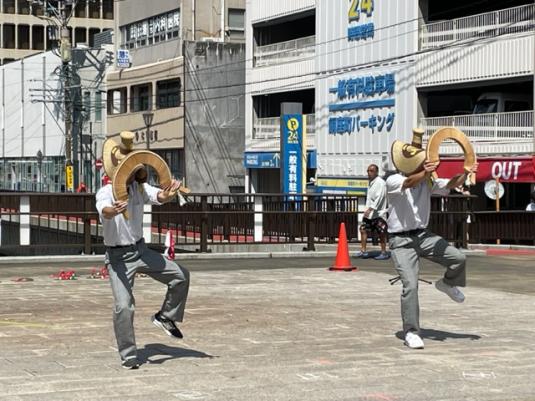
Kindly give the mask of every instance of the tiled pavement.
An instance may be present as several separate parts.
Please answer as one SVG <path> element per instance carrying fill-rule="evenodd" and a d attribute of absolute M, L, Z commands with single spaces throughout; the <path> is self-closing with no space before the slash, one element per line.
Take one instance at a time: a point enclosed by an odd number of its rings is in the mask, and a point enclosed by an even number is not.
<path fill-rule="evenodd" d="M 535 296 L 478 287 L 467 287 L 465 304 L 455 304 L 431 285 L 422 284 L 420 290 L 421 318 L 426 346 L 425 350 L 408 350 L 400 340 L 399 285 L 390 286 L 387 280 L 391 274 L 362 271 L 354 273 L 336 273 L 313 267 L 231 270 L 192 270 L 192 281 L 185 322 L 181 326 L 186 338 L 182 341 L 173 340 L 151 324 L 150 317 L 159 308 L 165 288 L 149 278 L 136 278 L 136 334 L 141 357 L 146 361 L 138 371 L 125 371 L 120 366 L 111 324 L 111 291 L 107 281 L 81 277 L 73 281 L 57 281 L 46 275 L 34 275 L 31 282 L 13 282 L 10 277 L 0 276 L 0 401 L 93 400 L 161 401 L 166 400 L 249 401 L 392 401 L 471 400 L 484 401 L 535 400 Z M 273 265 L 282 267 L 285 261 L 272 261 Z M 438 279 L 440 270 L 436 270 L 433 277 Z"/>

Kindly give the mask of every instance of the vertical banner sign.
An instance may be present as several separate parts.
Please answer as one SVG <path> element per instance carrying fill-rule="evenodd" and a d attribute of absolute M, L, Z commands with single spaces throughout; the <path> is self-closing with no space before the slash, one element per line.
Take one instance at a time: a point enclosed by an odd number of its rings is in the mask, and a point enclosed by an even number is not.
<path fill-rule="evenodd" d="M 282 116 L 282 121 L 281 150 L 282 154 L 281 158 L 282 192 L 286 194 L 296 194 L 303 193 L 305 189 L 306 171 L 306 127 L 305 129 L 306 120 L 302 114 L 287 114 Z M 288 200 L 295 200 L 301 197 L 289 196 Z"/>
<path fill-rule="evenodd" d="M 69 192 L 73 192 L 74 190 L 73 170 L 73 168 L 72 164 L 67 164 L 66 167 L 66 191 Z"/>

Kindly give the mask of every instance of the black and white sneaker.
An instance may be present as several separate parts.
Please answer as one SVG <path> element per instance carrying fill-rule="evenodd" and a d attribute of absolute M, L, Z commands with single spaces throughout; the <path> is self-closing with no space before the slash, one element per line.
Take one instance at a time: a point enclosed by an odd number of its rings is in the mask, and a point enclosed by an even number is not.
<path fill-rule="evenodd" d="M 153 316 L 151 320 L 152 320 L 153 324 L 159 327 L 165 331 L 167 335 L 177 338 L 183 338 L 183 335 L 176 325 L 173 321 L 162 316 L 160 311 Z"/>
<path fill-rule="evenodd" d="M 138 369 L 140 365 L 140 362 L 136 359 L 138 358 L 129 358 L 131 359 L 124 360 L 122 363 L 122 367 L 125 369 Z"/>

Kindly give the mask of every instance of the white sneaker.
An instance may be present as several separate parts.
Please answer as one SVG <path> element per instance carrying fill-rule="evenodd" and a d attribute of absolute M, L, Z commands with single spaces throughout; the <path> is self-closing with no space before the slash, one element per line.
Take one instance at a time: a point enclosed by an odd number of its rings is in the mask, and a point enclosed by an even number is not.
<path fill-rule="evenodd" d="M 442 278 L 435 283 L 435 287 L 440 291 L 445 293 L 453 300 L 458 303 L 460 303 L 464 302 L 465 298 L 464 294 L 455 286 L 451 286 L 445 283 L 444 282 Z"/>
<path fill-rule="evenodd" d="M 424 343 L 421 337 L 417 334 L 414 332 L 410 331 L 406 333 L 405 338 L 405 345 L 412 349 L 423 349 L 424 347 Z"/>

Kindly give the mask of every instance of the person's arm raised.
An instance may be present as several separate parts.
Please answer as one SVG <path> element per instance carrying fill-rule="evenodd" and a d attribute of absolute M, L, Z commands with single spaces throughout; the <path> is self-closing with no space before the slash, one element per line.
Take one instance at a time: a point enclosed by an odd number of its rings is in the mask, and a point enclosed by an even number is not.
<path fill-rule="evenodd" d="M 430 178 L 432 173 L 435 171 L 438 166 L 439 162 L 431 162 L 427 160 L 423 163 L 423 168 L 422 170 L 407 177 L 403 183 L 402 189 L 413 188 L 420 184 L 423 181 Z"/>

